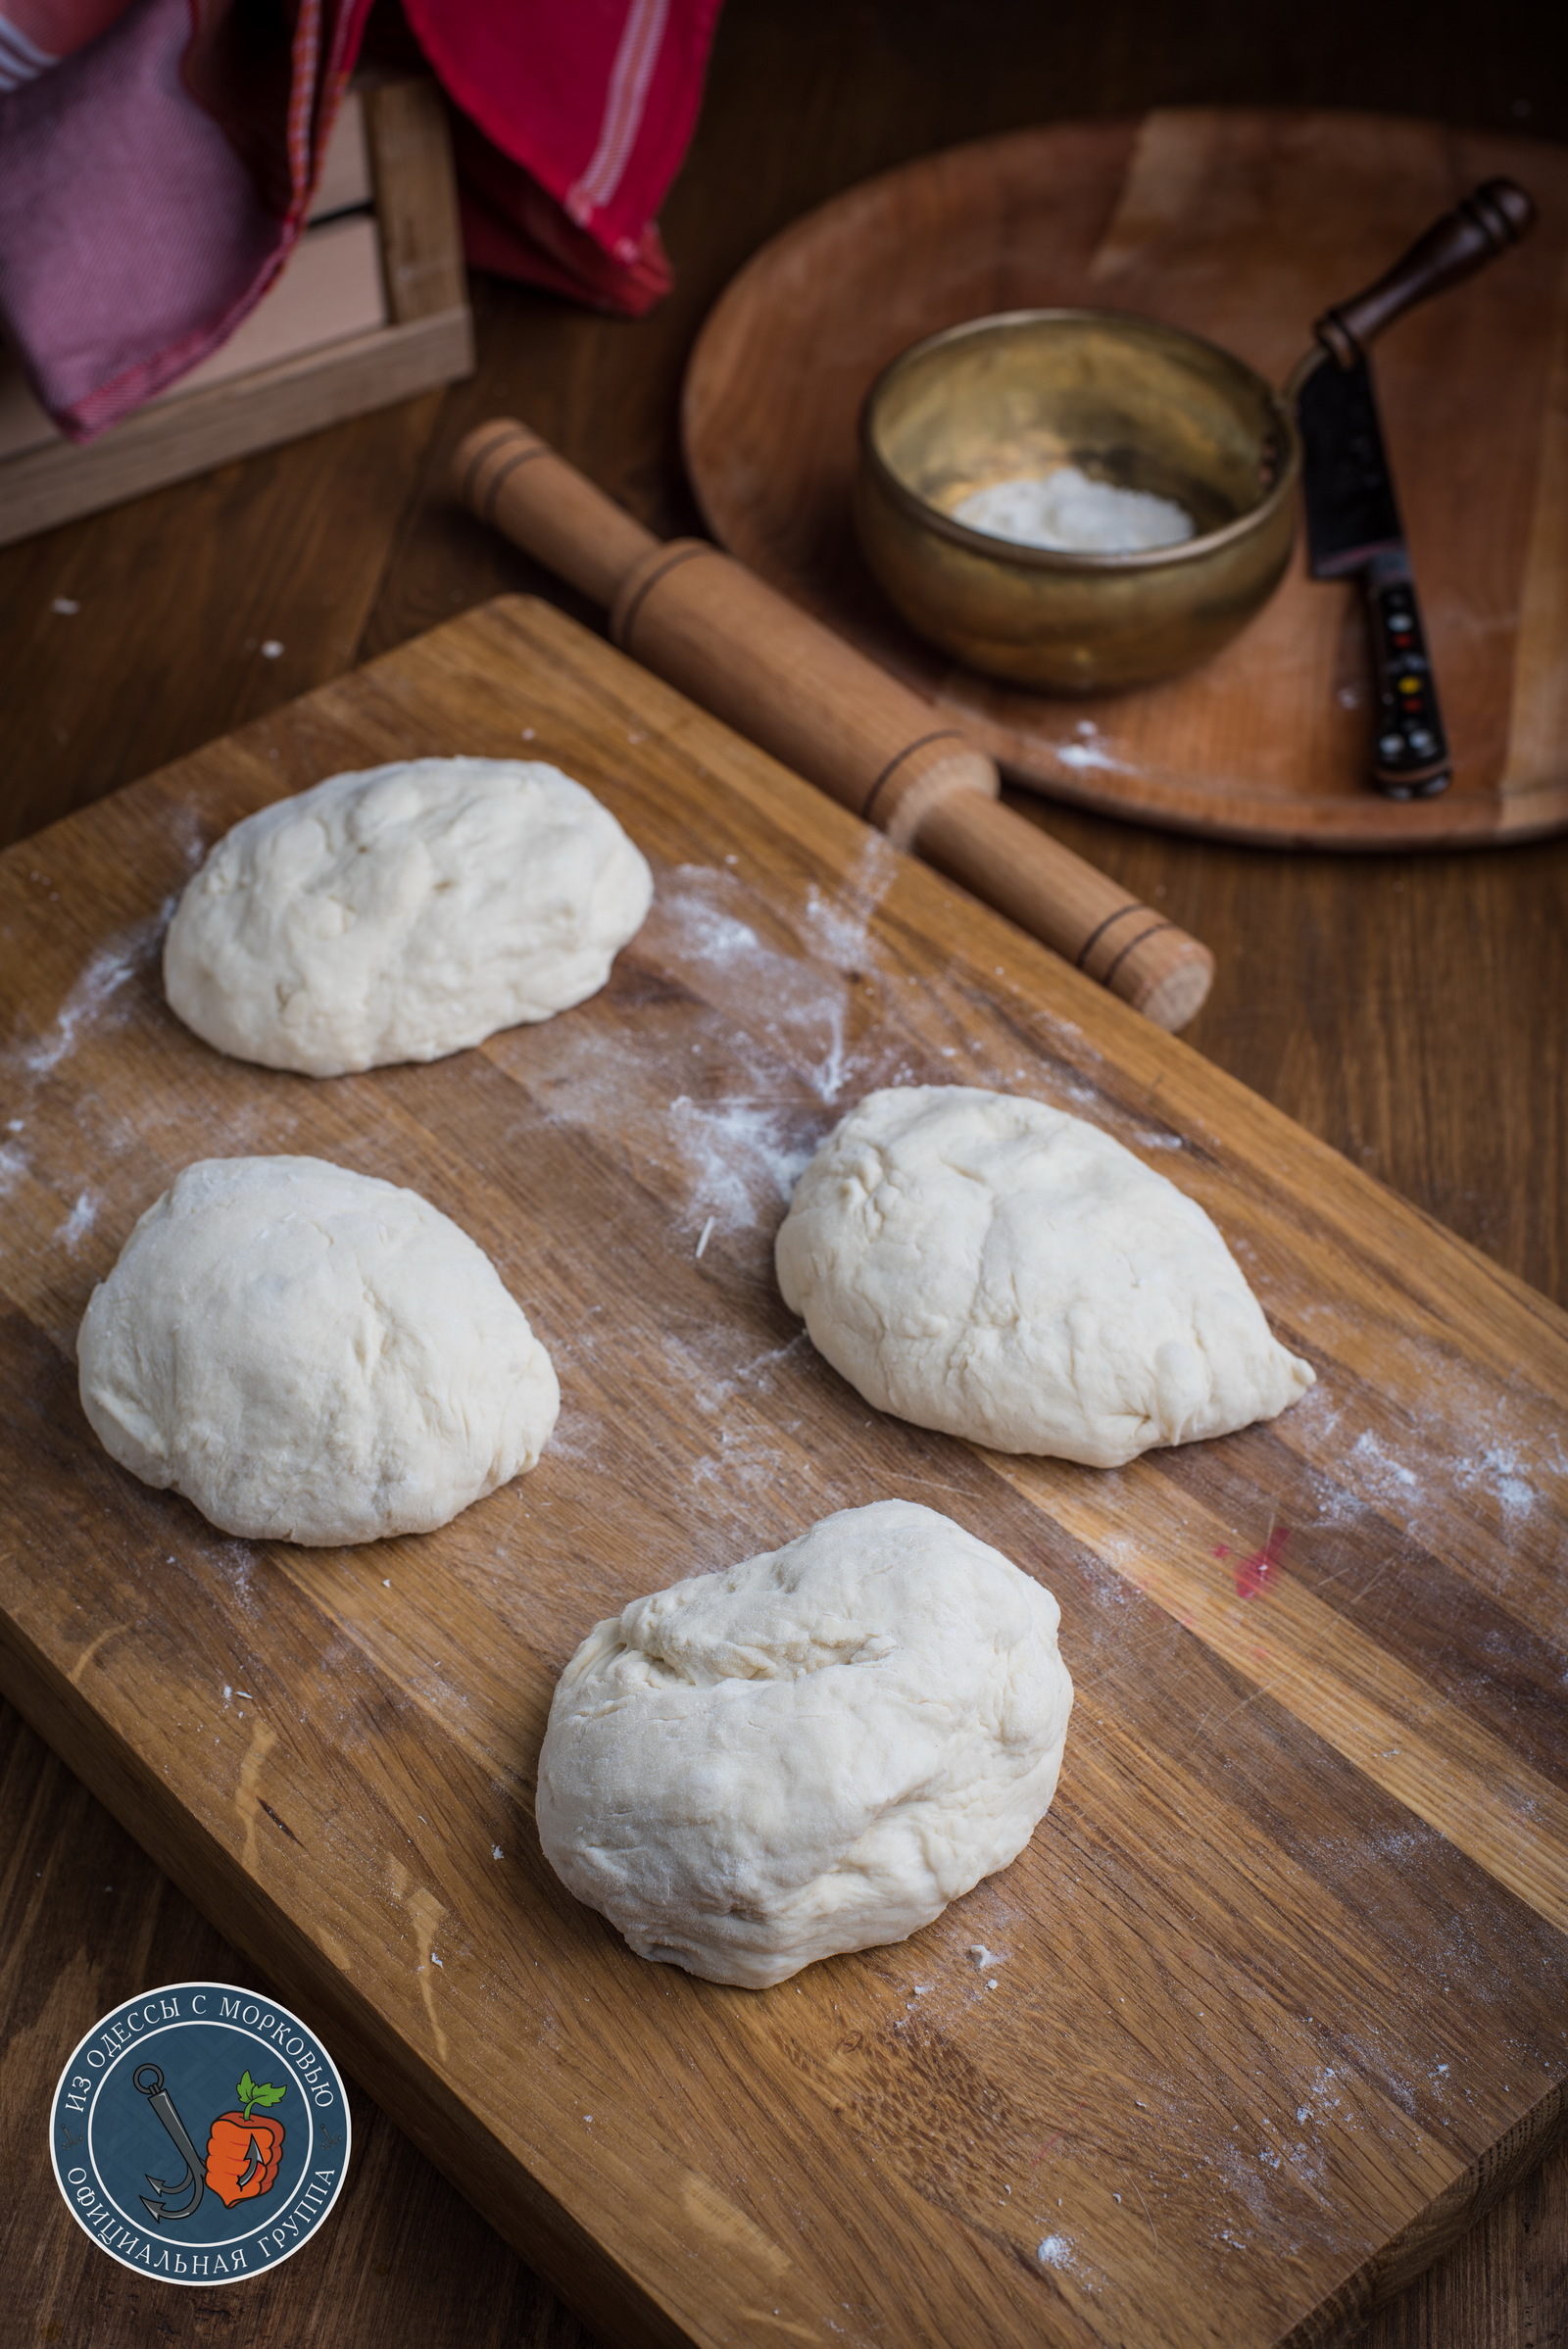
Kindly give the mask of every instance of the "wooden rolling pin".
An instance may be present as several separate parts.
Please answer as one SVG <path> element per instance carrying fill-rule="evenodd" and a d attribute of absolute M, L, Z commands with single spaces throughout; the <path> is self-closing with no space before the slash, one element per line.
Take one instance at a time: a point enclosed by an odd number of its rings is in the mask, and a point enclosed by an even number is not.
<path fill-rule="evenodd" d="M 456 452 L 454 478 L 458 494 L 478 515 L 609 610 L 611 636 L 617 646 L 906 848 L 913 850 L 1164 1028 L 1178 1030 L 1194 1016 L 1208 993 L 1215 967 L 1210 951 L 1001 802 L 995 763 L 930 706 L 710 542 L 659 540 L 525 426 L 499 418 L 470 431 Z"/>

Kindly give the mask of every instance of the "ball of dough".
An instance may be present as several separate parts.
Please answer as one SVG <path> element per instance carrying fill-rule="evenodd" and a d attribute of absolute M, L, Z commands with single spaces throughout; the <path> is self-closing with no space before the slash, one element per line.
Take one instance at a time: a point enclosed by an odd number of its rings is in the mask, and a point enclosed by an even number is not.
<path fill-rule="evenodd" d="M 217 1049 L 243 1059 L 318 1076 L 442 1057 L 514 1024 L 542 1021 L 604 986 L 613 957 L 642 925 L 653 895 L 649 865 L 613 817 L 590 793 L 551 764 L 459 758 L 423 759 L 337 776 L 238 822 L 217 845 L 180 899 L 164 947 L 167 1001 L 184 1023 Z"/>
<path fill-rule="evenodd" d="M 81 1402 L 107 1451 L 148 1485 L 182 1492 L 215 1526 L 241 1537 L 333 1545 L 436 1528 L 535 1462 L 555 1424 L 561 1395 L 551 1360 L 481 1248 L 419 1195 L 312 1157 L 270 1156 L 197 1161 L 143 1214 L 88 1305 L 77 1341 Z"/>
<path fill-rule="evenodd" d="M 1276 1415 L 1314 1382 L 1312 1367 L 1279 1346 L 1223 1239 L 1200 1207 L 1101 1130 L 1034 1100 L 964 1087 L 884 1089 L 865 1098 L 824 1142 L 801 1176 L 775 1245 L 778 1285 L 818 1349 L 869 1403 L 910 1421 L 1010 1452 L 1048 1454 L 1102 1467 L 1120 1466 L 1148 1448 L 1219 1435 Z"/>
<path fill-rule="evenodd" d="M 609 1917 L 638 1954 L 724 1983 L 765 1988 L 821 1957 L 905 1938 L 1021 1850 L 1055 1791 L 1073 1690 L 1055 1642 L 1059 1611 L 1053 1595 L 999 1553 L 931 1508 L 891 1500 L 832 1515 L 784 1547 L 639 1600 L 594 1630 L 561 1677 L 540 1760 L 537 1816 L 544 1852 L 571 1891 Z"/>

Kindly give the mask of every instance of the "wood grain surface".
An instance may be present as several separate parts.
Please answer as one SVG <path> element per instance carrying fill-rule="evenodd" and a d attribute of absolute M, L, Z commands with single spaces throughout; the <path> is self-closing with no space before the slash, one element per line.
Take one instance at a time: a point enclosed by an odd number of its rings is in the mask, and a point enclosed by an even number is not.
<path fill-rule="evenodd" d="M 8 751 L 0 792 L 0 837 L 16 838 L 499 590 L 520 587 L 588 609 L 451 505 L 445 471 L 462 433 L 490 414 L 516 410 L 662 536 L 699 526 L 677 461 L 674 418 L 681 372 L 700 321 L 736 268 L 794 218 L 859 179 L 959 140 L 1048 121 L 1212 103 L 1407 110 L 1490 132 L 1568 140 L 1568 100 L 1537 0 L 1498 0 L 1478 42 L 1471 12 L 1394 0 L 1373 16 L 1353 1 L 1185 14 L 1178 28 L 1155 1 L 991 0 L 982 20 L 960 0 L 727 0 L 699 135 L 662 220 L 678 278 L 671 300 L 635 327 L 481 278 L 473 287 L 480 367 L 471 384 L 356 421 L 0 553 L 0 694 Z M 1558 1007 L 1568 997 L 1568 843 L 1479 856 L 1281 856 L 1139 828 L 1030 798 L 1019 803 L 1072 846 L 1221 949 L 1217 988 L 1189 1035 L 1200 1050 L 1514 1273 L 1568 1300 L 1568 1058 Z M 0 2338 L 141 2349 L 148 2340 L 283 2349 L 314 2341 L 585 2344 L 588 2336 L 370 2102 L 380 2082 L 358 2083 L 355 2167 L 331 2233 L 274 2276 L 227 2294 L 140 2287 L 92 2249 L 67 2215 L 40 2156 L 41 2116 L 66 2047 L 98 2014 L 149 1982 L 215 1971 L 242 1979 L 248 1967 L 13 1714 L 0 1764 L 4 1832 L 0 2262 L 24 2281 L 0 2310 Z M 1356 2335 L 1356 2349 L 1536 2349 L 1568 2337 L 1568 2155 L 1555 2155 Z"/>
<path fill-rule="evenodd" d="M 625 2339 L 939 2341 L 1273 2345 L 1322 2342 L 1440 2251 L 1491 2192 L 1538 2159 L 1568 2118 L 1568 1746 L 1564 1740 L 1567 1322 L 1551 1307 L 552 609 L 514 600 L 470 615 L 9 853 L 0 868 L 0 934 L 14 1035 L 0 1423 L 9 1538 L 0 1570 L 0 1675 L 21 1709 L 346 2057 L 463 2189 L 590 2320 Z M 834 1961 L 760 1998 L 645 1966 L 561 1889 L 536 1848 L 528 1793 L 555 1675 L 593 1622 L 646 1589 L 782 1541 L 825 1513 L 893 1492 L 934 1502 L 1052 1584 L 1080 1698 L 1061 1794 L 1026 1855 L 906 1944 Z M 879 1083 L 955 1081 L 1017 1088 L 1093 1116 L 1209 1207 L 1318 1388 L 1275 1424 L 1104 1473 L 991 1455 L 868 1412 L 812 1352 L 775 1295 L 770 1246 L 792 1171 L 849 1104 Z M 73 1332 L 142 1208 L 220 1135 L 223 1150 L 304 1150 L 413 1185 L 487 1248 L 558 1361 L 566 1408 L 545 1464 L 436 1535 L 329 1553 L 229 1541 L 105 1460 L 74 1401 Z M 507 755 L 523 740 L 590 784 L 654 860 L 656 912 L 592 1004 L 442 1062 L 319 1084 L 222 1060 L 161 1003 L 157 945 L 172 895 L 222 829 L 281 792 L 399 754 Z"/>
<path fill-rule="evenodd" d="M 1368 116 L 1200 108 L 1159 111 L 1130 122 L 1060 123 L 951 150 L 856 189 L 791 227 L 739 273 L 702 330 L 684 391 L 684 445 L 694 487 L 713 534 L 749 566 L 847 634 L 992 752 L 1011 777 L 1064 799 L 1232 839 L 1370 849 L 1528 837 L 1568 826 L 1568 675 L 1562 658 L 1568 523 L 1568 158 L 1537 142 L 1471 136 L 1442 126 Z M 1376 349 L 1375 374 L 1453 759 L 1453 784 L 1435 800 L 1396 804 L 1368 786 L 1373 685 L 1360 584 L 1314 582 L 1300 541 L 1282 590 L 1218 657 L 1188 676 L 1134 694 L 1056 699 L 978 676 L 912 634 L 880 593 L 857 547 L 851 514 L 858 411 L 888 361 L 928 333 L 988 313 L 1057 306 L 1129 311 L 1205 335 L 1281 386 L 1309 347 L 1313 318 L 1368 282 L 1476 183 L 1503 172 L 1524 181 L 1542 207 L 1535 234 L 1470 283 L 1399 323 Z"/>

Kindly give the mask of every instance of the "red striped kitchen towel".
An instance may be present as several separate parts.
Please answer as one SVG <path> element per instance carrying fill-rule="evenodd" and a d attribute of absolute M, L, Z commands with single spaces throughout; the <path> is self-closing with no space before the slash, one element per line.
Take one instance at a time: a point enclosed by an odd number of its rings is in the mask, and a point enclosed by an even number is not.
<path fill-rule="evenodd" d="M 653 220 L 692 137 L 720 0 L 403 0 L 409 23 L 459 112 L 454 126 L 466 249 L 473 264 L 641 316 L 672 281 Z"/>
<path fill-rule="evenodd" d="M 233 0 L 0 0 L 0 319 L 41 402 L 71 437 L 85 441 L 181 375 L 224 341 L 277 275 L 303 224 L 343 90 L 364 37 L 371 0 L 292 0 L 272 18 Z M 691 136 L 719 0 L 411 0 L 411 24 L 452 99 L 467 252 L 474 264 L 637 316 L 671 282 L 653 219 Z"/>

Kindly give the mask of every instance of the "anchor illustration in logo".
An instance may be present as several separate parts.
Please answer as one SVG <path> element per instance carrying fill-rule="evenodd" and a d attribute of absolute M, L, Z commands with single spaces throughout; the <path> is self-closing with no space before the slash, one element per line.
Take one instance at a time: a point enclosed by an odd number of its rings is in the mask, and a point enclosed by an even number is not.
<path fill-rule="evenodd" d="M 146 2063 L 132 2074 L 132 2084 L 147 2100 L 184 2162 L 184 2175 L 172 2181 L 146 2174 L 155 2198 L 144 2195 L 139 2199 L 156 2222 L 186 2219 L 194 2213 L 207 2186 L 228 2207 L 268 2192 L 277 2177 L 285 2131 L 282 2123 L 270 2117 L 254 2118 L 255 2107 L 276 2104 L 286 2092 L 285 2086 L 254 2083 L 247 2070 L 237 2087 L 240 2109 L 219 2115 L 211 2125 L 205 2160 L 198 2152 L 156 2064 Z"/>

